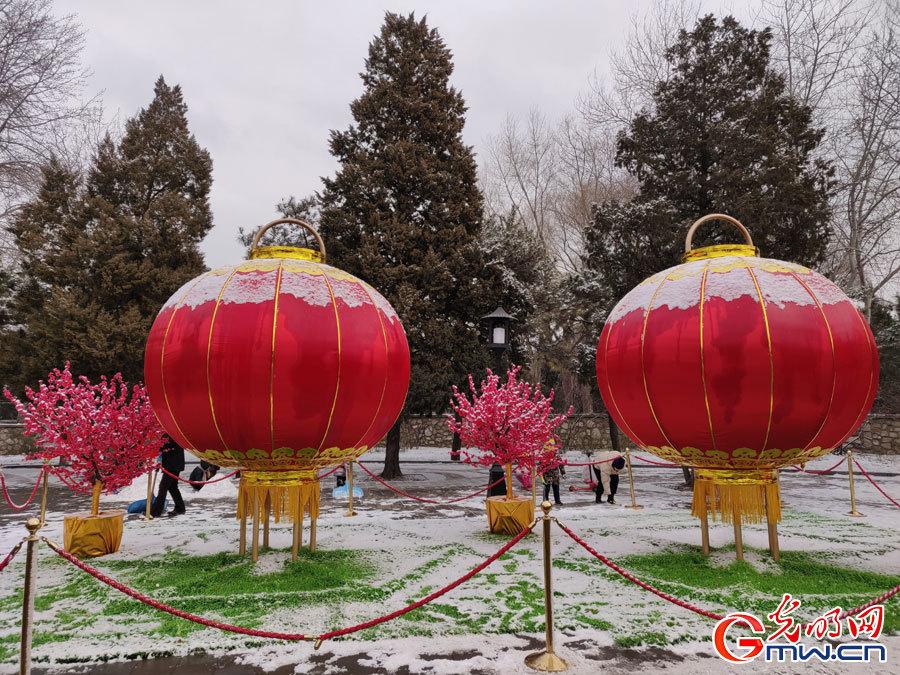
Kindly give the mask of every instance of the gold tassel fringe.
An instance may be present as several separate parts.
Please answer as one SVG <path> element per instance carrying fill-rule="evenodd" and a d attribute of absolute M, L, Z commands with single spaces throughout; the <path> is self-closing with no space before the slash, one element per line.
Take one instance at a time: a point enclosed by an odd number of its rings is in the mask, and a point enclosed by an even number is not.
<path fill-rule="evenodd" d="M 692 515 L 702 519 L 708 513 L 714 522 L 718 511 L 724 523 L 731 523 L 735 512 L 739 513 L 743 523 L 781 522 L 780 494 L 779 483 L 745 484 L 724 483 L 706 479 L 695 479 L 694 486 L 692 508 Z"/>
<path fill-rule="evenodd" d="M 245 513 L 248 519 L 252 519 L 254 498 L 255 498 L 260 520 L 264 520 L 266 499 L 270 499 L 271 513 L 277 524 L 282 516 L 286 516 L 292 523 L 298 519 L 297 507 L 299 502 L 301 519 L 304 512 L 313 520 L 319 516 L 320 486 L 318 481 L 291 485 L 270 485 L 250 484 L 242 478 L 239 488 L 237 507 L 237 520 L 243 519 Z"/>

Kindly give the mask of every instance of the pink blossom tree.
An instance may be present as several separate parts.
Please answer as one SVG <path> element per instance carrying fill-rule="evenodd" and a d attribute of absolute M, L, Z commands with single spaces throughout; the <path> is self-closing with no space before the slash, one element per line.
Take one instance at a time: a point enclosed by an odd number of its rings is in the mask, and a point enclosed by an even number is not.
<path fill-rule="evenodd" d="M 72 489 L 79 492 L 93 492 L 92 514 L 98 514 L 100 492 L 111 492 L 129 485 L 135 478 L 151 469 L 163 444 L 163 431 L 153 412 L 143 384 L 135 385 L 130 391 L 119 372 L 109 380 L 104 376 L 98 384 L 92 385 L 86 377 L 73 378 L 67 362 L 64 370 L 55 369 L 48 375 L 47 382 L 41 381 L 36 391 L 26 387 L 27 402 L 23 403 L 4 388 L 4 395 L 13 402 L 25 425 L 25 434 L 35 436 L 39 450 L 28 457 L 49 460 L 62 457 L 67 464 L 50 467 L 51 472 Z"/>
<path fill-rule="evenodd" d="M 458 433 L 467 450 L 475 446 L 479 453 L 463 452 L 463 460 L 474 465 L 488 466 L 496 462 L 506 466 L 507 480 L 507 499 L 512 497 L 512 469 L 529 472 L 533 468 L 540 473 L 562 463 L 558 453 L 560 441 L 554 432 L 572 412 L 571 407 L 564 415 L 554 415 L 552 410 L 553 390 L 546 398 L 538 388 L 516 378 L 522 367 L 511 366 L 504 384 L 499 383 L 501 378 L 488 369 L 488 378 L 477 389 L 470 374 L 469 383 L 472 399 L 453 386 L 454 399 L 451 404 L 459 419 L 458 423 L 452 414 L 447 416 L 447 425 L 451 431 Z"/>

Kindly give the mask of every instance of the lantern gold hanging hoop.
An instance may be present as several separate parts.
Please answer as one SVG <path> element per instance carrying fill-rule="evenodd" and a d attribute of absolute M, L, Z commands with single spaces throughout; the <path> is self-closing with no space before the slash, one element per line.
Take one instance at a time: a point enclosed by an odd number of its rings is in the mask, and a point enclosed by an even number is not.
<path fill-rule="evenodd" d="M 682 262 L 735 255 L 759 257 L 759 249 L 754 246 L 751 235 L 745 226 L 735 218 L 725 214 L 708 214 L 694 222 L 688 231 L 685 243 L 685 251 L 682 257 Z M 744 237 L 746 244 L 729 244 L 709 246 L 692 250 L 692 239 L 699 226 L 712 220 L 721 220 L 732 224 L 740 230 Z"/>
<path fill-rule="evenodd" d="M 249 259 L 293 258 L 321 263 L 326 262 L 326 248 L 323 240 L 317 231 L 309 224 L 298 219 L 288 218 L 282 218 L 270 222 L 259 229 L 253 240 L 249 254 Z M 302 226 L 312 234 L 320 250 L 318 251 L 303 247 L 283 246 L 258 246 L 264 233 L 274 226 L 280 224 L 292 224 Z"/>

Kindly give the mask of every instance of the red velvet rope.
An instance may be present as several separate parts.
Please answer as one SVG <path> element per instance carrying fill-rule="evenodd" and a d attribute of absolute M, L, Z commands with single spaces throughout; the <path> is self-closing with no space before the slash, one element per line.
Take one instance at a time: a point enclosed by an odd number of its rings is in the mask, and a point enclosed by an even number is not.
<path fill-rule="evenodd" d="M 390 614 L 378 618 L 355 626 L 325 633 L 319 636 L 319 641 L 345 635 L 372 627 L 401 616 L 426 604 L 452 590 L 484 569 L 513 547 L 527 534 L 531 531 L 537 521 L 534 521 L 494 554 L 462 577 L 441 589 L 434 592 L 422 599 Z"/>
<path fill-rule="evenodd" d="M 607 463 L 613 461 L 618 457 L 614 457 L 609 459 L 592 462 L 580 463 L 562 462 L 566 466 L 592 466 Z"/>
<path fill-rule="evenodd" d="M 0 564 L 0 572 L 8 565 L 18 552 L 23 544 L 27 538 L 23 538 L 22 540 L 15 545 L 3 560 Z"/>
<path fill-rule="evenodd" d="M 367 473 L 378 482 L 393 491 L 406 497 L 422 502 L 434 504 L 449 504 L 467 500 L 484 492 L 506 480 L 505 476 L 499 479 L 486 487 L 481 489 L 476 492 L 466 496 L 446 501 L 440 501 L 417 497 L 408 493 L 402 491 L 392 486 L 383 480 L 371 471 L 364 465 L 360 461 L 355 462 Z"/>
<path fill-rule="evenodd" d="M 872 478 L 859 463 L 858 461 L 854 459 L 854 463 L 873 485 L 890 501 L 896 506 L 900 507 L 900 503 L 891 498 L 880 486 L 878 486 Z"/>
<path fill-rule="evenodd" d="M 278 633 L 240 627 L 211 620 L 174 608 L 142 594 L 108 577 L 89 565 L 84 563 L 74 556 L 58 547 L 46 538 L 42 538 L 54 552 L 103 583 L 135 599 L 156 609 L 199 624 L 227 631 L 260 637 L 289 640 L 299 640 L 314 639 L 314 636 L 308 636 L 301 634 Z"/>
<path fill-rule="evenodd" d="M 642 457 L 638 455 L 634 455 L 635 458 L 646 463 L 660 466 L 673 467 L 677 467 L 682 465 L 671 463 L 659 462 L 647 459 Z"/>
<path fill-rule="evenodd" d="M 318 639 L 317 644 L 324 640 L 356 632 L 388 621 L 408 613 L 428 603 L 452 590 L 484 569 L 508 551 L 533 529 L 536 521 L 534 521 L 494 554 L 454 582 L 420 600 L 392 613 L 358 625 L 324 633 L 317 637 L 300 634 L 279 633 L 239 627 L 211 620 L 171 607 L 142 594 L 114 580 L 60 548 L 46 538 L 41 538 L 54 552 L 100 581 L 119 591 L 156 609 L 199 624 L 227 631 L 260 637 L 295 641 Z M 21 541 L 3 563 L 4 567 L 21 545 Z"/>
<path fill-rule="evenodd" d="M 4 476 L 1 467 L 0 470 L 0 485 L 4 494 L 4 498 L 11 508 L 17 510 L 21 510 L 27 507 L 31 503 L 35 496 L 41 481 L 43 474 L 47 469 L 47 466 L 42 466 L 35 486 L 31 494 L 26 501 L 26 502 L 21 505 L 17 505 L 12 501 L 7 489 Z"/>
<path fill-rule="evenodd" d="M 340 464 L 324 474 L 318 475 L 318 480 L 320 480 L 330 475 L 336 471 L 344 465 Z"/>
<path fill-rule="evenodd" d="M 628 580 L 664 599 L 676 605 L 712 619 L 721 620 L 726 616 L 699 608 L 655 588 L 635 577 L 592 548 L 565 525 L 557 520 L 557 524 L 574 540 L 600 561 Z M 900 584 L 892 589 L 864 604 L 843 612 L 837 620 L 841 620 L 855 615 L 874 605 L 880 604 L 886 600 L 900 593 Z M 804 628 L 809 625 L 805 623 Z"/>
<path fill-rule="evenodd" d="M 240 469 L 235 470 L 231 473 L 221 477 L 206 481 L 193 481 L 188 479 L 184 479 L 168 471 L 159 464 L 155 468 L 160 470 L 167 475 L 181 482 L 188 483 L 194 485 L 205 485 L 219 482 L 227 479 L 238 473 Z"/>
<path fill-rule="evenodd" d="M 808 470 L 805 469 L 796 465 L 792 465 L 795 470 L 802 472 L 812 474 L 822 474 L 827 473 L 833 470 L 842 464 L 846 460 L 846 456 L 834 465 L 827 469 L 818 471 Z"/>

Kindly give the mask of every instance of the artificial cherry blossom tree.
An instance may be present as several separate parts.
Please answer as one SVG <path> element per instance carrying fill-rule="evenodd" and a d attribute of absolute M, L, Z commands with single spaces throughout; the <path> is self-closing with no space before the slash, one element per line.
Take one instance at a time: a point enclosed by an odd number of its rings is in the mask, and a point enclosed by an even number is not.
<path fill-rule="evenodd" d="M 506 375 L 506 383 L 500 384 L 500 377 L 488 369 L 488 378 L 476 388 L 472 375 L 468 375 L 472 400 L 453 387 L 454 400 L 451 404 L 460 421 L 448 414 L 447 424 L 450 430 L 458 433 L 467 450 L 474 446 L 479 452 L 475 453 L 463 452 L 463 460 L 474 465 L 488 466 L 496 462 L 506 466 L 507 480 L 507 499 L 512 498 L 512 465 L 518 470 L 543 472 L 562 463 L 558 453 L 560 441 L 554 432 L 572 412 L 572 407 L 564 415 L 554 415 L 552 410 L 553 390 L 546 398 L 538 388 L 516 378 L 521 368 L 512 365 Z"/>
<path fill-rule="evenodd" d="M 104 376 L 98 384 L 92 385 L 86 377 L 73 378 L 67 362 L 64 370 L 54 369 L 35 391 L 26 387 L 26 403 L 19 401 L 6 389 L 3 394 L 13 402 L 24 423 L 26 435 L 35 436 L 39 450 L 28 457 L 49 460 L 63 457 L 65 465 L 50 467 L 50 471 L 76 492 L 93 492 L 92 515 L 98 514 L 100 492 L 111 492 L 129 485 L 133 479 L 151 469 L 164 442 L 162 436 L 164 432 L 153 413 L 143 384 L 134 385 L 131 391 L 119 372 L 109 380 Z"/>

